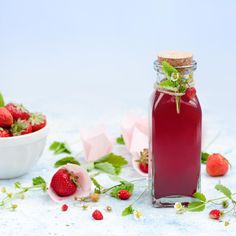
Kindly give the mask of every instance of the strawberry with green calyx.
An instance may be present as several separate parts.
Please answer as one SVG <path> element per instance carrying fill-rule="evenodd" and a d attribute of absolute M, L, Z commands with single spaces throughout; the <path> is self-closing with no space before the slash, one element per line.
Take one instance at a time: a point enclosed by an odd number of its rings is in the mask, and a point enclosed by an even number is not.
<path fill-rule="evenodd" d="M 37 131 L 45 127 L 47 122 L 46 120 L 46 116 L 41 113 L 31 113 L 30 116 L 29 121 L 32 127 L 33 132 Z"/>
<path fill-rule="evenodd" d="M 144 150 L 140 152 L 140 159 L 135 162 L 138 162 L 139 163 L 139 167 L 142 172 L 147 173 L 148 173 L 148 158 L 149 154 L 148 153 L 148 149 L 142 149 Z"/>
<path fill-rule="evenodd" d="M 73 195 L 76 191 L 79 186 L 78 181 L 78 177 L 64 168 L 61 168 L 55 173 L 51 181 L 51 183 L 50 185 L 54 192 L 59 196 L 64 197 Z"/>
<path fill-rule="evenodd" d="M 18 120 L 19 119 L 24 120 L 28 120 L 30 116 L 30 113 L 29 112 L 22 104 L 8 103 L 5 107 L 11 114 L 12 115 L 14 120 Z"/>
<path fill-rule="evenodd" d="M 219 176 L 223 176 L 228 172 L 229 166 L 229 162 L 225 157 L 218 153 L 216 153 L 208 156 L 206 164 L 206 170 L 208 174 L 209 175 L 213 177 Z"/>
<path fill-rule="evenodd" d="M 1 128 L 0 129 L 0 138 L 9 137 L 11 136 L 10 132 L 8 130 Z"/>
<path fill-rule="evenodd" d="M 11 128 L 11 132 L 13 136 L 18 136 L 27 134 L 32 133 L 32 127 L 30 123 L 28 122 L 30 121 L 24 120 L 19 119 L 17 120 L 12 124 Z"/>
<path fill-rule="evenodd" d="M 10 127 L 13 123 L 13 118 L 11 114 L 6 108 L 2 107 L 0 109 L 0 127 L 5 128 Z"/>

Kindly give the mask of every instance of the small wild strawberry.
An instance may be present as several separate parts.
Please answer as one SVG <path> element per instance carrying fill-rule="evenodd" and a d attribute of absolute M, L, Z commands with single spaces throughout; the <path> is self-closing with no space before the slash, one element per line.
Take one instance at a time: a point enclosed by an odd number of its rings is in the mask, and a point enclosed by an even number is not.
<path fill-rule="evenodd" d="M 68 205 L 67 204 L 63 204 L 61 208 L 62 211 L 67 211 L 68 209 Z"/>
<path fill-rule="evenodd" d="M 190 99 L 191 99 L 196 96 L 196 89 L 194 87 L 190 87 L 188 88 L 187 88 L 186 92 L 186 96 Z"/>
<path fill-rule="evenodd" d="M 216 209 L 212 210 L 211 210 L 209 214 L 209 216 L 212 220 L 213 219 L 219 220 L 221 216 L 221 214 L 222 214 L 220 210 Z"/>
<path fill-rule="evenodd" d="M 92 214 L 92 217 L 96 220 L 103 220 L 103 216 L 101 212 L 99 210 L 95 210 Z"/>
<path fill-rule="evenodd" d="M 118 198 L 122 200 L 128 200 L 131 196 L 133 194 L 128 191 L 124 189 L 125 190 L 119 190 L 117 194 Z"/>

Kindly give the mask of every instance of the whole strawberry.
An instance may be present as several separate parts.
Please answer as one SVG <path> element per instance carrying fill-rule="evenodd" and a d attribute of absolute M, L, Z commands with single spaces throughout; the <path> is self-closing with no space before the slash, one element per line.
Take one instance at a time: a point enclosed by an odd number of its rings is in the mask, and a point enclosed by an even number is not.
<path fill-rule="evenodd" d="M 68 209 L 68 205 L 67 204 L 63 204 L 61 207 L 62 212 L 63 211 L 67 211 Z"/>
<path fill-rule="evenodd" d="M 148 163 L 140 163 L 139 166 L 140 170 L 145 173 L 148 173 Z"/>
<path fill-rule="evenodd" d="M 13 123 L 13 118 L 11 114 L 6 108 L 2 107 L 0 109 L 0 127 L 6 128 L 11 126 Z"/>
<path fill-rule="evenodd" d="M 190 87 L 188 88 L 187 88 L 186 92 L 186 96 L 190 99 L 191 99 L 196 96 L 196 89 L 194 87 Z"/>
<path fill-rule="evenodd" d="M 5 107 L 11 114 L 12 115 L 14 120 L 18 120 L 19 119 L 24 120 L 28 120 L 30 116 L 30 114 L 28 110 L 21 104 L 10 103 L 5 106 Z"/>
<path fill-rule="evenodd" d="M 211 210 L 209 214 L 209 216 L 212 220 L 213 219 L 219 220 L 222 214 L 220 210 L 214 209 L 215 210 Z"/>
<path fill-rule="evenodd" d="M 50 185 L 54 192 L 59 196 L 64 197 L 73 195 L 76 191 L 78 186 L 77 177 L 75 176 L 67 170 L 63 168 L 61 168 L 56 172 L 52 178 Z"/>
<path fill-rule="evenodd" d="M 9 131 L 2 128 L 0 128 L 0 138 L 8 137 L 12 136 L 11 135 Z"/>
<path fill-rule="evenodd" d="M 220 154 L 216 153 L 218 154 L 213 154 L 208 157 L 206 165 L 206 170 L 208 174 L 209 175 L 214 177 L 217 176 L 224 176 L 227 172 L 229 168 L 229 163 L 227 159 Z"/>
<path fill-rule="evenodd" d="M 26 120 L 23 120 L 19 119 L 15 121 L 11 127 L 11 134 L 14 136 L 24 135 L 27 134 L 32 133 L 32 128 L 30 123 Z"/>
<path fill-rule="evenodd" d="M 103 220 L 103 216 L 101 212 L 99 210 L 95 210 L 92 214 L 92 217 L 96 220 Z"/>
<path fill-rule="evenodd" d="M 117 194 L 118 198 L 122 200 L 127 200 L 131 197 L 132 193 L 128 192 L 130 191 L 124 190 L 119 190 Z"/>
<path fill-rule="evenodd" d="M 140 151 L 140 159 L 136 162 L 139 162 L 139 168 L 142 172 L 147 173 L 148 173 L 148 149 L 144 149 L 141 153 Z"/>
<path fill-rule="evenodd" d="M 41 129 L 46 126 L 46 118 L 43 114 L 39 113 L 31 113 L 29 120 L 30 123 L 32 127 L 33 132 L 37 131 Z"/>

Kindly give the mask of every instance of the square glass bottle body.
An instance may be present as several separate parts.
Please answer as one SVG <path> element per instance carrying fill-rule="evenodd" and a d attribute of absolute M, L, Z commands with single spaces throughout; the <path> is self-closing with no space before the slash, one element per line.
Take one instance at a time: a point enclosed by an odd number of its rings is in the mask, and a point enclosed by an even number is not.
<path fill-rule="evenodd" d="M 195 192 L 200 191 L 200 167 L 201 145 L 202 123 L 202 116 L 201 107 L 197 97 L 190 99 L 185 95 L 181 96 L 179 102 L 180 112 L 177 112 L 176 107 L 176 96 L 156 90 L 153 94 L 151 102 L 150 121 L 150 179 L 152 191 L 152 202 L 155 207 L 172 207 L 177 201 L 186 204 L 192 201 L 192 196 Z M 187 74 L 186 77 L 190 72 L 190 70 Z"/>

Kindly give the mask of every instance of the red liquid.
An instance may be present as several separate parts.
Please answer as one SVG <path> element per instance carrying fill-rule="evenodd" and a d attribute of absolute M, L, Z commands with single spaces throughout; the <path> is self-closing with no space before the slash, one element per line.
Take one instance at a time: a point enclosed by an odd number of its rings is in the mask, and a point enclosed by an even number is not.
<path fill-rule="evenodd" d="M 202 116 L 200 104 L 196 97 L 191 100 L 187 99 L 185 95 L 181 98 L 180 111 L 179 115 L 176 110 L 176 104 L 175 97 L 170 95 L 161 93 L 156 91 L 153 98 L 152 111 L 152 163 L 154 196 L 156 199 L 175 195 L 190 196 L 197 191 L 199 176 L 200 178 L 200 166 L 201 144 L 201 125 Z"/>

